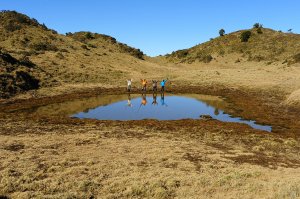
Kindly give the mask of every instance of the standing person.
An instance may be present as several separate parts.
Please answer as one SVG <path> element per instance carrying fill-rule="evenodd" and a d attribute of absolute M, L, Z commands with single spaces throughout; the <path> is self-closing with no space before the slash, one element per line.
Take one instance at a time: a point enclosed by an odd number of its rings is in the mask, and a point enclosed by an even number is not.
<path fill-rule="evenodd" d="M 146 79 L 141 79 L 142 87 L 142 91 L 145 91 L 146 93 L 147 81 Z"/>
<path fill-rule="evenodd" d="M 158 81 L 156 80 L 152 80 L 153 92 L 157 92 L 157 85 Z"/>
<path fill-rule="evenodd" d="M 128 79 L 127 82 L 127 91 L 130 92 L 131 92 L 132 79 Z"/>
<path fill-rule="evenodd" d="M 164 92 L 165 90 L 165 85 L 168 80 L 168 77 L 165 81 L 165 79 L 161 81 L 160 85 L 161 83 L 161 92 Z"/>

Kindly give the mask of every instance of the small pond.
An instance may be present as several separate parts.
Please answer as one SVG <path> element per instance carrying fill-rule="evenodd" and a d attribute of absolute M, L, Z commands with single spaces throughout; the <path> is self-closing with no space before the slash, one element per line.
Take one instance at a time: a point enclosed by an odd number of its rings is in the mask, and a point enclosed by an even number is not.
<path fill-rule="evenodd" d="M 120 120 L 124 121 L 131 120 L 138 120 L 149 119 L 166 120 L 199 119 L 203 116 L 209 116 L 215 119 L 226 122 L 233 122 L 244 123 L 254 128 L 271 132 L 273 128 L 270 126 L 257 124 L 254 120 L 245 120 L 242 118 L 227 114 L 224 111 L 227 105 L 225 101 L 219 97 L 215 96 L 201 95 L 194 94 L 188 95 L 163 95 L 159 93 L 157 94 L 149 94 L 139 95 L 135 94 L 127 95 L 110 95 L 72 101 L 45 107 L 40 107 L 40 112 L 50 113 L 52 112 L 71 115 L 69 116 L 82 119 L 87 118 L 102 120 Z"/>

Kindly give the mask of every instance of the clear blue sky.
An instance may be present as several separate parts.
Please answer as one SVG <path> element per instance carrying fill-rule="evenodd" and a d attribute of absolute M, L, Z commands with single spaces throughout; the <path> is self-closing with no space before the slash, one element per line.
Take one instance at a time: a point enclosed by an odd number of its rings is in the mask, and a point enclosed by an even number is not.
<path fill-rule="evenodd" d="M 262 23 L 265 27 L 285 31 L 292 28 L 293 32 L 300 33 L 300 0 L 250 0 L 246 1 L 230 0 L 0 0 L 0 10 L 15 10 L 35 18 L 41 23 L 45 23 L 48 27 L 56 30 L 60 33 L 72 32 L 85 30 L 110 35 L 114 37 L 119 41 L 140 49 L 145 53 L 152 56 L 169 53 L 175 50 L 188 48 L 217 36 L 219 28 L 224 28 L 227 33 L 241 29 L 250 28 L 256 22 Z"/>

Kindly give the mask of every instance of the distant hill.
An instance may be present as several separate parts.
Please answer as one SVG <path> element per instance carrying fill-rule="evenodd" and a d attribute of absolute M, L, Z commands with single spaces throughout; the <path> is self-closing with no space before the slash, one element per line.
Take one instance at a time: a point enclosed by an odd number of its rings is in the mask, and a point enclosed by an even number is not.
<path fill-rule="evenodd" d="M 247 61 L 264 61 L 269 64 L 273 62 L 284 62 L 290 64 L 300 62 L 300 34 L 285 33 L 264 28 L 261 28 L 261 32 L 257 31 L 257 28 L 247 30 L 243 30 L 231 33 L 227 35 L 221 36 L 204 43 L 200 44 L 188 49 L 180 50 L 174 52 L 165 56 L 169 62 L 185 63 L 202 62 L 207 63 L 219 57 L 234 56 L 236 57 L 236 61 L 239 62 L 239 58 L 242 58 Z M 246 31 L 250 31 L 251 35 L 248 42 L 241 42 L 241 34 Z"/>
<path fill-rule="evenodd" d="M 35 71 L 43 71 L 39 78 L 39 86 L 44 87 L 61 84 L 95 83 L 105 85 L 109 85 L 111 81 L 118 82 L 122 81 L 129 76 L 130 72 L 134 71 L 138 74 L 142 65 L 148 65 L 144 60 L 145 55 L 139 50 L 119 42 L 114 38 L 109 36 L 96 33 L 85 32 L 69 33 L 65 35 L 59 34 L 54 30 L 50 29 L 44 24 L 40 24 L 37 20 L 20 13 L 13 11 L 0 11 L 0 48 L 1 52 L 12 57 L 17 60 L 25 59 L 33 63 L 39 70 Z M 2 60 L 1 68 L 6 67 L 7 63 L 4 65 Z"/>
<path fill-rule="evenodd" d="M 87 45 L 87 47 L 94 48 L 101 47 L 105 48 L 109 46 L 114 52 L 125 53 L 133 56 L 139 59 L 144 59 L 144 55 L 143 52 L 138 49 L 129 46 L 123 43 L 118 42 L 116 39 L 110 36 L 102 34 L 87 32 L 82 31 L 82 32 L 69 33 L 65 34 L 70 37 Z"/>

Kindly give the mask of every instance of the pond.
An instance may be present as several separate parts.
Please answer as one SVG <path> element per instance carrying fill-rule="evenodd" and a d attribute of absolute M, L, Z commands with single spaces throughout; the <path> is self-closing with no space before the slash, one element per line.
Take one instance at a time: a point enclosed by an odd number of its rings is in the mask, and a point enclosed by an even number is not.
<path fill-rule="evenodd" d="M 83 119 L 86 118 L 102 120 L 119 120 L 123 121 L 132 120 L 140 120 L 149 119 L 166 120 L 199 119 L 202 117 L 211 117 L 214 119 L 226 122 L 235 122 L 247 124 L 253 128 L 272 132 L 272 126 L 258 124 L 253 120 L 248 120 L 228 114 L 224 111 L 227 105 L 227 103 L 221 98 L 216 96 L 200 95 L 195 94 L 187 95 L 168 95 L 158 93 L 160 94 L 137 95 L 139 94 L 125 95 L 109 95 L 71 101 L 58 104 L 49 105 L 44 107 L 40 107 L 38 111 L 47 114 L 63 114 L 68 115 L 71 117 Z"/>

